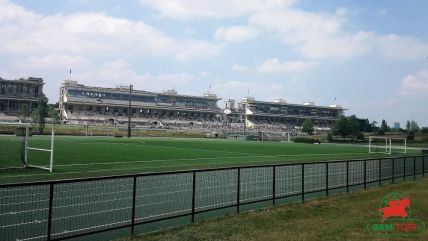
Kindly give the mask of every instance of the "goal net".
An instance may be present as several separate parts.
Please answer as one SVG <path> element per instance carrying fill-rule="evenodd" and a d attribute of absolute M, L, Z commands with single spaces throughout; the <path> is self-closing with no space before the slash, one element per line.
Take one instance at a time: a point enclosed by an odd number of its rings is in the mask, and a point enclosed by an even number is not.
<path fill-rule="evenodd" d="M 369 147 L 369 153 L 376 153 L 391 154 L 391 139 L 383 136 L 370 136 L 369 139 L 369 144 L 368 149 Z"/>
<path fill-rule="evenodd" d="M 32 137 L 31 129 L 29 125 L 17 124 L 11 125 L 1 124 L 3 134 L 0 135 L 0 170 L 6 170 L 22 168 L 34 168 L 46 170 L 52 173 L 53 169 L 54 139 L 54 130 L 52 129 L 51 135 L 47 137 L 46 136 L 38 137 Z M 35 138 L 37 140 L 30 140 Z"/>
<path fill-rule="evenodd" d="M 369 139 L 369 153 L 376 153 L 391 154 L 395 153 L 406 154 L 407 152 L 407 143 L 406 138 L 402 138 L 392 137 L 392 138 L 381 136 L 370 136 Z"/>
<path fill-rule="evenodd" d="M 271 141 L 286 142 L 290 142 L 290 133 L 288 132 L 260 132 L 258 133 L 260 141 Z"/>
<path fill-rule="evenodd" d="M 8 133 L 0 135 L 0 170 L 5 170 L 13 168 L 21 168 L 25 167 L 25 136 L 18 136 L 14 134 Z"/>

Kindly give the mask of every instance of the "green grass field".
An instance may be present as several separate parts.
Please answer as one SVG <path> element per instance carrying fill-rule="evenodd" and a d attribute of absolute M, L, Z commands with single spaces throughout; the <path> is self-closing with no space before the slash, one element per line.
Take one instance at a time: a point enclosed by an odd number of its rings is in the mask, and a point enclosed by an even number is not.
<path fill-rule="evenodd" d="M 391 155 L 369 154 L 366 146 L 325 144 L 317 145 L 276 142 L 233 141 L 221 139 L 158 138 L 133 138 L 89 137 L 56 136 L 55 141 L 54 170 L 52 174 L 44 170 L 32 169 L 0 169 L 0 183 L 9 183 L 25 181 L 46 180 L 81 177 L 136 173 L 207 168 L 246 165 L 258 165 L 291 162 L 337 160 L 358 159 L 383 156 L 387 157 Z M 48 165 L 49 153 L 29 150 L 28 159 L 31 164 Z M 30 138 L 29 146 L 40 148 L 49 148 L 50 140 L 48 136 L 35 136 Z M 20 161 L 10 158 L 8 165 L 19 165 Z M 420 150 L 408 150 L 408 155 L 420 154 Z M 17 150 L 11 150 L 8 154 L 13 154 Z"/>

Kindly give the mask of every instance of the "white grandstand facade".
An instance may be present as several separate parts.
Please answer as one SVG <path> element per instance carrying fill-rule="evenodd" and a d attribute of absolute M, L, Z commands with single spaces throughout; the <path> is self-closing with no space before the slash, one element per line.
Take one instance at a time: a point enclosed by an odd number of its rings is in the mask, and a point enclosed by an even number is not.
<path fill-rule="evenodd" d="M 259 101 L 251 97 L 241 98 L 241 100 L 237 105 L 234 99 L 225 101 L 225 107 L 224 112 L 226 116 L 226 119 L 231 127 L 235 129 L 240 129 L 260 131 L 269 131 L 294 132 L 299 130 L 305 119 L 310 119 L 313 123 L 316 131 L 320 132 L 329 130 L 333 123 L 342 116 L 343 116 L 345 109 L 338 105 L 322 106 L 318 106 L 313 102 L 305 102 L 302 104 L 291 104 L 281 99 L 273 102 Z"/>
<path fill-rule="evenodd" d="M 132 126 L 141 127 L 176 129 L 203 129 L 215 131 L 251 131 L 274 132 L 288 132 L 295 133 L 299 131 L 304 119 L 311 119 L 317 132 L 328 131 L 333 123 L 344 114 L 345 109 L 338 105 L 318 106 L 311 102 L 306 102 L 302 104 L 292 104 L 282 100 L 271 102 L 255 100 L 251 97 L 242 98 L 238 104 L 232 99 L 226 100 L 223 110 L 218 107 L 218 101 L 222 99 L 208 92 L 201 96 L 180 95 L 174 89 L 162 92 L 153 92 L 141 90 L 132 90 L 130 95 L 129 86 L 112 88 L 97 87 L 82 85 L 75 81 L 66 80 L 60 88 L 59 111 L 64 124 L 90 125 L 128 125 L 128 117 L 129 102 L 131 98 L 131 106 L 130 110 Z"/>
<path fill-rule="evenodd" d="M 158 93 L 141 90 L 132 90 L 129 95 L 129 86 L 124 87 L 110 88 L 87 86 L 69 80 L 64 82 L 60 88 L 60 96 L 59 103 L 60 115 L 64 123 L 74 124 L 97 125 L 124 125 L 128 123 L 128 113 L 129 99 L 131 99 L 131 106 L 130 110 L 133 126 L 164 128 L 214 128 L 222 125 L 222 112 L 217 103 L 220 99 L 215 95 L 208 92 L 201 96 L 180 95 L 175 90 L 171 90 Z"/>

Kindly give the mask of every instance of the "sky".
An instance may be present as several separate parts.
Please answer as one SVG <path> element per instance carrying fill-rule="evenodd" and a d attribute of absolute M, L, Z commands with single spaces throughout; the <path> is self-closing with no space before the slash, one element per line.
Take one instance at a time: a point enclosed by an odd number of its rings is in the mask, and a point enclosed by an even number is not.
<path fill-rule="evenodd" d="M 64 80 L 71 79 L 86 85 L 108 87 L 133 84 L 135 88 L 150 91 L 177 90 L 179 94 L 201 95 L 209 90 L 225 100 L 231 98 L 238 100 L 247 96 L 266 101 L 281 99 L 298 104 L 312 100 L 318 105 L 340 104 L 347 109 L 346 114 L 377 121 L 384 119 L 391 125 L 395 122 L 400 122 L 403 128 L 406 120 L 415 120 L 422 126 L 428 126 L 428 37 L 426 12 L 428 1 L 368 0 L 349 1 L 337 0 L 215 0 L 210 1 L 190 0 L 45 0 L 41 1 L 25 0 L 0 0 L 0 77 L 10 79 L 32 76 L 44 78 L 45 84 L 44 91 L 52 104 L 58 101 L 59 87 Z"/>

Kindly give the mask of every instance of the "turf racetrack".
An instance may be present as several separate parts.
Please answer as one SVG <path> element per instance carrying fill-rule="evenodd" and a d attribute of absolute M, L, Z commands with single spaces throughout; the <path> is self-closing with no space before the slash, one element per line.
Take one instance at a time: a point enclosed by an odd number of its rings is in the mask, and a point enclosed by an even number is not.
<path fill-rule="evenodd" d="M 154 138 L 133 138 L 89 137 L 55 136 L 54 173 L 50 174 L 46 171 L 35 169 L 0 169 L 0 183 L 7 183 L 25 181 L 60 179 L 68 178 L 137 173 L 195 169 L 232 166 L 273 164 L 291 162 L 359 159 L 365 158 L 388 157 L 392 155 L 368 154 L 368 146 L 324 144 L 319 145 L 278 142 L 234 141 L 219 139 Z M 29 164 L 48 165 L 49 153 L 30 150 L 28 154 Z M 29 146 L 39 148 L 50 148 L 50 140 L 49 136 L 32 136 L 29 141 Z M 416 150 L 408 150 L 408 155 L 421 154 Z M 16 160 L 12 160 L 13 165 L 19 166 L 20 162 Z"/>

